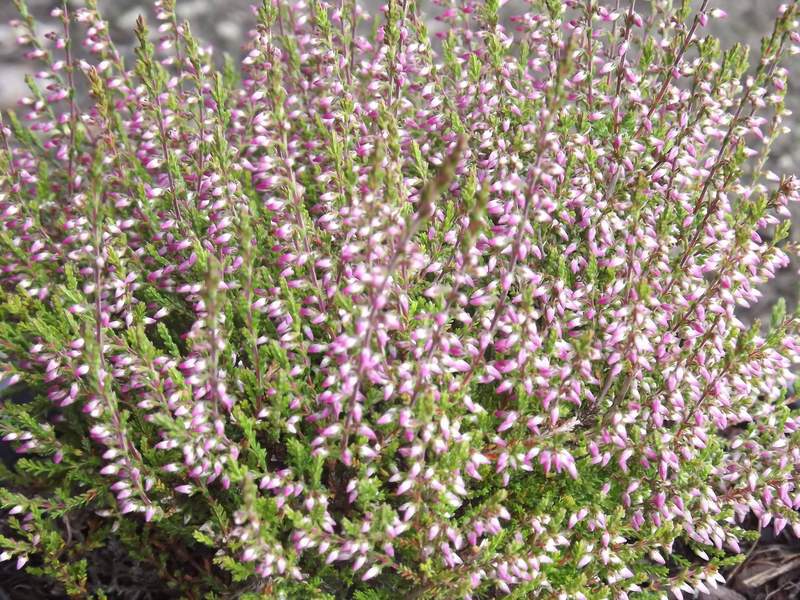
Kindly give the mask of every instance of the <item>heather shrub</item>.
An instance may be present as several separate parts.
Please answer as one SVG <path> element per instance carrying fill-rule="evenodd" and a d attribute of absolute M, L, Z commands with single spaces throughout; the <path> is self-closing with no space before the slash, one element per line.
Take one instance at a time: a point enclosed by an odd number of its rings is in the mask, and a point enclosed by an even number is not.
<path fill-rule="evenodd" d="M 40 69 L 18 111 L 3 115 L 0 144 L 0 334 L 6 395 L 26 390 L 31 402 L 5 402 L 0 413 L 0 434 L 20 458 L 2 469 L 0 558 L 59 582 L 72 598 L 109 596 L 86 578 L 96 552 L 114 544 L 183 598 L 663 598 L 716 586 L 757 533 L 744 530 L 746 518 L 765 528 L 800 530 L 796 465 L 800 460 L 800 421 L 789 396 L 799 349 L 798 317 L 777 304 L 769 327 L 743 325 L 735 309 L 759 301 L 758 287 L 789 263 L 790 202 L 799 198 L 797 179 L 769 172 L 770 147 L 785 128 L 783 55 L 797 51 L 796 4 L 784 6 L 755 60 L 741 46 L 725 49 L 703 29 L 723 12 L 704 2 L 599 3 L 595 0 L 539 0 L 501 9 L 499 2 L 394 0 L 374 14 L 353 1 L 265 2 L 257 8 L 243 63 L 221 67 L 164 0 L 154 3 L 157 33 L 139 20 L 137 58 L 128 67 L 91 0 L 86 7 L 53 11 L 63 28 L 42 38 L 20 3 L 19 44 Z"/>

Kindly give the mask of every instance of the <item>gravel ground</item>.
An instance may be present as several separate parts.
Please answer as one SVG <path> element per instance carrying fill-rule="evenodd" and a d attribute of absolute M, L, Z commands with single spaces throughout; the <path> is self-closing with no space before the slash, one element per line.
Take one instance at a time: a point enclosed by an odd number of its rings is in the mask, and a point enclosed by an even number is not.
<path fill-rule="evenodd" d="M 720 38 L 726 48 L 737 42 L 743 43 L 751 47 L 751 62 L 756 60 L 761 38 L 771 33 L 773 21 L 780 5 L 786 0 L 718 0 L 714 3 L 728 12 L 728 18 L 714 23 L 710 31 Z M 795 174 L 800 176 L 800 84 L 800 56 L 789 57 L 785 62 L 790 72 L 787 106 L 793 113 L 788 124 L 794 130 L 776 142 L 770 168 L 778 174 Z M 798 303 L 798 272 L 800 261 L 794 257 L 791 265 L 779 273 L 763 290 L 764 297 L 759 304 L 742 315 L 747 319 L 759 318 L 768 321 L 771 308 L 779 297 L 785 297 L 791 309 Z M 794 242 L 800 241 L 800 206 L 795 205 L 790 207 L 793 213 L 793 224 L 791 238 Z"/>
<path fill-rule="evenodd" d="M 205 42 L 212 43 L 219 54 L 227 53 L 235 57 L 239 56 L 241 46 L 246 39 L 247 32 L 254 20 L 251 8 L 252 0 L 177 0 L 179 17 L 188 20 L 193 32 Z M 28 92 L 24 80 L 26 74 L 32 73 L 31 65 L 24 60 L 20 60 L 14 40 L 17 35 L 7 23 L 18 15 L 11 0 L 0 0 L 0 93 L 0 110 L 11 107 Z M 154 22 L 152 0 L 98 0 L 100 11 L 109 23 L 113 39 L 123 53 L 131 56 L 133 47 L 133 29 L 139 15 L 145 15 L 150 23 Z M 27 0 L 30 11 L 36 18 L 42 32 L 61 28 L 49 14 L 52 9 L 61 5 L 61 0 Z M 85 4 L 84 0 L 69 0 L 70 7 L 78 7 Z"/>
<path fill-rule="evenodd" d="M 218 55 L 226 53 L 237 58 L 253 20 L 251 8 L 254 0 L 177 0 L 180 18 L 188 19 L 193 32 L 204 41 L 213 43 Z M 722 39 L 724 48 L 738 41 L 757 49 L 761 38 L 771 32 L 772 23 L 779 5 L 787 0 L 716 0 L 715 4 L 728 12 L 728 19 L 712 22 L 711 31 Z M 27 91 L 24 81 L 25 75 L 31 72 L 31 66 L 18 58 L 14 42 L 15 34 L 7 22 L 17 15 L 11 0 L 0 0 L 0 109 L 11 108 Z M 139 13 L 152 17 L 152 0 L 99 0 L 101 11 L 109 22 L 113 36 L 122 51 L 130 55 L 133 45 L 132 30 Z M 778 297 L 785 296 L 791 307 L 796 304 L 798 288 L 797 275 L 800 264 L 796 261 L 764 289 L 764 298 L 760 304 L 742 314 L 748 321 L 756 317 L 768 317 L 770 308 Z M 800 173 L 800 125 L 792 133 L 782 139 L 776 146 L 772 169 L 778 173 Z M 54 29 L 56 25 L 48 14 L 52 8 L 61 4 L 61 0 L 27 0 L 30 9 L 40 23 L 43 31 Z M 800 87 L 795 83 L 789 94 L 789 106 L 800 119 Z M 800 56 L 790 59 L 790 84 L 800 81 Z M 794 207 L 796 221 L 792 233 L 793 241 L 800 241 L 800 207 Z M 81 6 L 85 0 L 69 0 L 71 6 Z M 627 6 L 629 0 L 621 0 L 622 6 Z M 379 0 L 366 0 L 376 5 Z M 609 5 L 618 0 L 605 0 Z"/>
<path fill-rule="evenodd" d="M 218 54 L 226 53 L 237 57 L 253 20 L 250 5 L 254 0 L 178 0 L 178 10 L 181 17 L 189 20 L 193 32 L 204 41 L 213 43 Z M 715 0 L 715 4 L 728 12 L 728 19 L 713 23 L 711 31 L 722 39 L 724 48 L 740 41 L 757 49 L 761 37 L 769 34 L 778 6 L 786 0 Z M 32 73 L 31 65 L 19 59 L 14 41 L 16 33 L 7 23 L 17 15 L 11 0 L 0 0 L 0 110 L 11 108 L 27 91 L 24 81 L 25 75 Z M 139 14 L 149 15 L 152 19 L 151 0 L 99 0 L 100 7 L 121 50 L 129 54 L 132 49 L 132 29 Z M 799 264 L 795 261 L 764 289 L 764 297 L 761 303 L 742 315 L 747 320 L 766 316 L 777 298 L 783 295 L 793 307 L 797 300 Z M 0 600 L 53 597 L 35 580 L 0 567 Z M 795 131 L 782 139 L 777 146 L 771 168 L 778 173 L 800 173 L 800 122 Z M 792 120 L 800 119 L 800 80 L 800 55 L 789 62 L 790 74 L 789 106 L 796 116 Z M 49 14 L 52 7 L 61 5 L 61 0 L 27 0 L 43 31 L 58 28 Z M 125 594 L 127 583 L 114 574 L 112 584 L 120 598 L 156 598 L 142 588 L 133 596 Z M 766 597 L 759 592 L 744 596 L 732 590 L 722 590 L 716 594 L 703 597 L 718 600 L 741 600 Z M 117 571 L 100 561 L 92 576 L 104 580 Z M 794 207 L 796 221 L 792 233 L 794 241 L 800 242 L 800 207 Z M 771 540 L 769 548 L 795 547 L 799 542 L 792 540 Z M 763 589 L 772 595 L 784 581 L 776 579 Z M 81 6 L 82 0 L 69 0 L 72 7 Z M 124 558 L 112 557 L 114 562 L 124 563 Z M 137 578 L 142 583 L 147 576 L 138 573 Z M 795 579 L 798 574 L 794 572 L 784 577 Z M 743 571 L 742 581 L 746 582 L 748 571 Z M 620 0 L 625 7 L 630 0 Z M 604 0 L 612 5 L 616 0 Z M 739 592 L 746 593 L 740 586 Z"/>

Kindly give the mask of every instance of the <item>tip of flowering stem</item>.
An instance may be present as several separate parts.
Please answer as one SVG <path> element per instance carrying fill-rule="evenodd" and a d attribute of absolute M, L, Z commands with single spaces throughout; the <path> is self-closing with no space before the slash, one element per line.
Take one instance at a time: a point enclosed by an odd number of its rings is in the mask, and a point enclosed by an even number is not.
<path fill-rule="evenodd" d="M 427 220 L 433 213 L 436 199 L 447 190 L 455 177 L 457 167 L 467 146 L 467 136 L 461 133 L 457 138 L 455 147 L 442 163 L 436 175 L 426 183 L 420 193 L 420 199 L 418 209 L 418 213 L 420 220 Z"/>

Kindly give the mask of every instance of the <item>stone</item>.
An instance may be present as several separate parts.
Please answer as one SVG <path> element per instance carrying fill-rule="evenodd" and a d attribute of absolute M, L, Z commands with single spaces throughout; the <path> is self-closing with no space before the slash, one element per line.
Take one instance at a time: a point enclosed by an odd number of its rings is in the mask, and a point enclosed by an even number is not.
<path fill-rule="evenodd" d="M 243 42 L 242 28 L 236 23 L 228 20 L 224 20 L 217 24 L 215 29 L 217 34 L 223 39 L 230 42 Z"/>
<path fill-rule="evenodd" d="M 747 600 L 746 598 L 734 590 L 724 587 L 719 587 L 710 591 L 710 594 L 705 594 L 701 593 L 698 597 L 698 600 Z"/>
<path fill-rule="evenodd" d="M 114 19 L 115 26 L 120 29 L 126 31 L 133 31 L 136 25 L 139 16 L 148 16 L 146 9 L 140 6 L 135 6 L 127 10 Z"/>
<path fill-rule="evenodd" d="M 33 73 L 29 64 L 14 64 L 0 63 L 0 109 L 4 110 L 15 107 L 18 101 L 23 97 L 29 94 L 29 89 L 25 82 L 25 76 Z"/>

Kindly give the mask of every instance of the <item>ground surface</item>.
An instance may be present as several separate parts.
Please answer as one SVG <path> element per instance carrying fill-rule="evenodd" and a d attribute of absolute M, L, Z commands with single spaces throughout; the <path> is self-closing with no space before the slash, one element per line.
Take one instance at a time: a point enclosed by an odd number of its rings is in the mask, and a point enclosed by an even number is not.
<path fill-rule="evenodd" d="M 800 600 L 800 543 L 792 536 L 785 533 L 777 537 L 764 537 L 730 584 L 733 589 L 721 590 L 706 598 L 721 600 Z M 253 18 L 249 6 L 252 0 L 178 0 L 179 14 L 191 22 L 192 31 L 204 40 L 215 44 L 216 49 L 237 56 Z M 725 47 L 739 41 L 757 48 L 760 38 L 771 31 L 771 23 L 782 0 L 716 0 L 715 4 L 730 13 L 728 18 L 714 25 L 712 31 L 721 38 Z M 0 0 L 0 109 L 10 108 L 26 93 L 24 75 L 31 72 L 31 66 L 18 58 L 14 43 L 15 33 L 6 23 L 16 15 L 12 0 Z M 150 0 L 99 0 L 100 7 L 110 24 L 112 33 L 123 51 L 129 52 L 132 47 L 131 29 L 140 13 L 152 16 Z M 113 548 L 103 556 L 98 556 L 93 578 L 106 580 L 113 576 L 112 590 L 116 585 L 117 593 L 110 597 L 128 599 L 165 597 L 147 590 L 132 591 L 129 578 L 141 581 L 147 578 L 136 571 L 137 565 L 130 565 L 119 575 L 113 566 L 122 567 L 125 559 L 116 557 Z M 15 573 L 12 564 L 0 564 L 0 600 L 38 599 L 59 597 L 57 591 L 45 587 L 43 583 Z M 765 288 L 763 302 L 745 315 L 748 319 L 765 316 L 776 299 L 784 295 L 793 306 L 797 297 L 798 263 L 778 275 L 773 283 Z M 777 173 L 800 173 L 800 125 L 778 144 L 772 167 Z M 790 107 L 800 121 L 800 55 L 790 61 Z M 45 30 L 57 28 L 49 14 L 50 9 L 61 4 L 61 0 L 28 0 L 29 6 Z M 796 218 L 793 234 L 794 241 L 800 241 L 800 207 L 794 207 Z M 71 0 L 72 6 L 81 6 L 81 0 Z M 620 0 L 625 7 L 629 0 Z"/>

